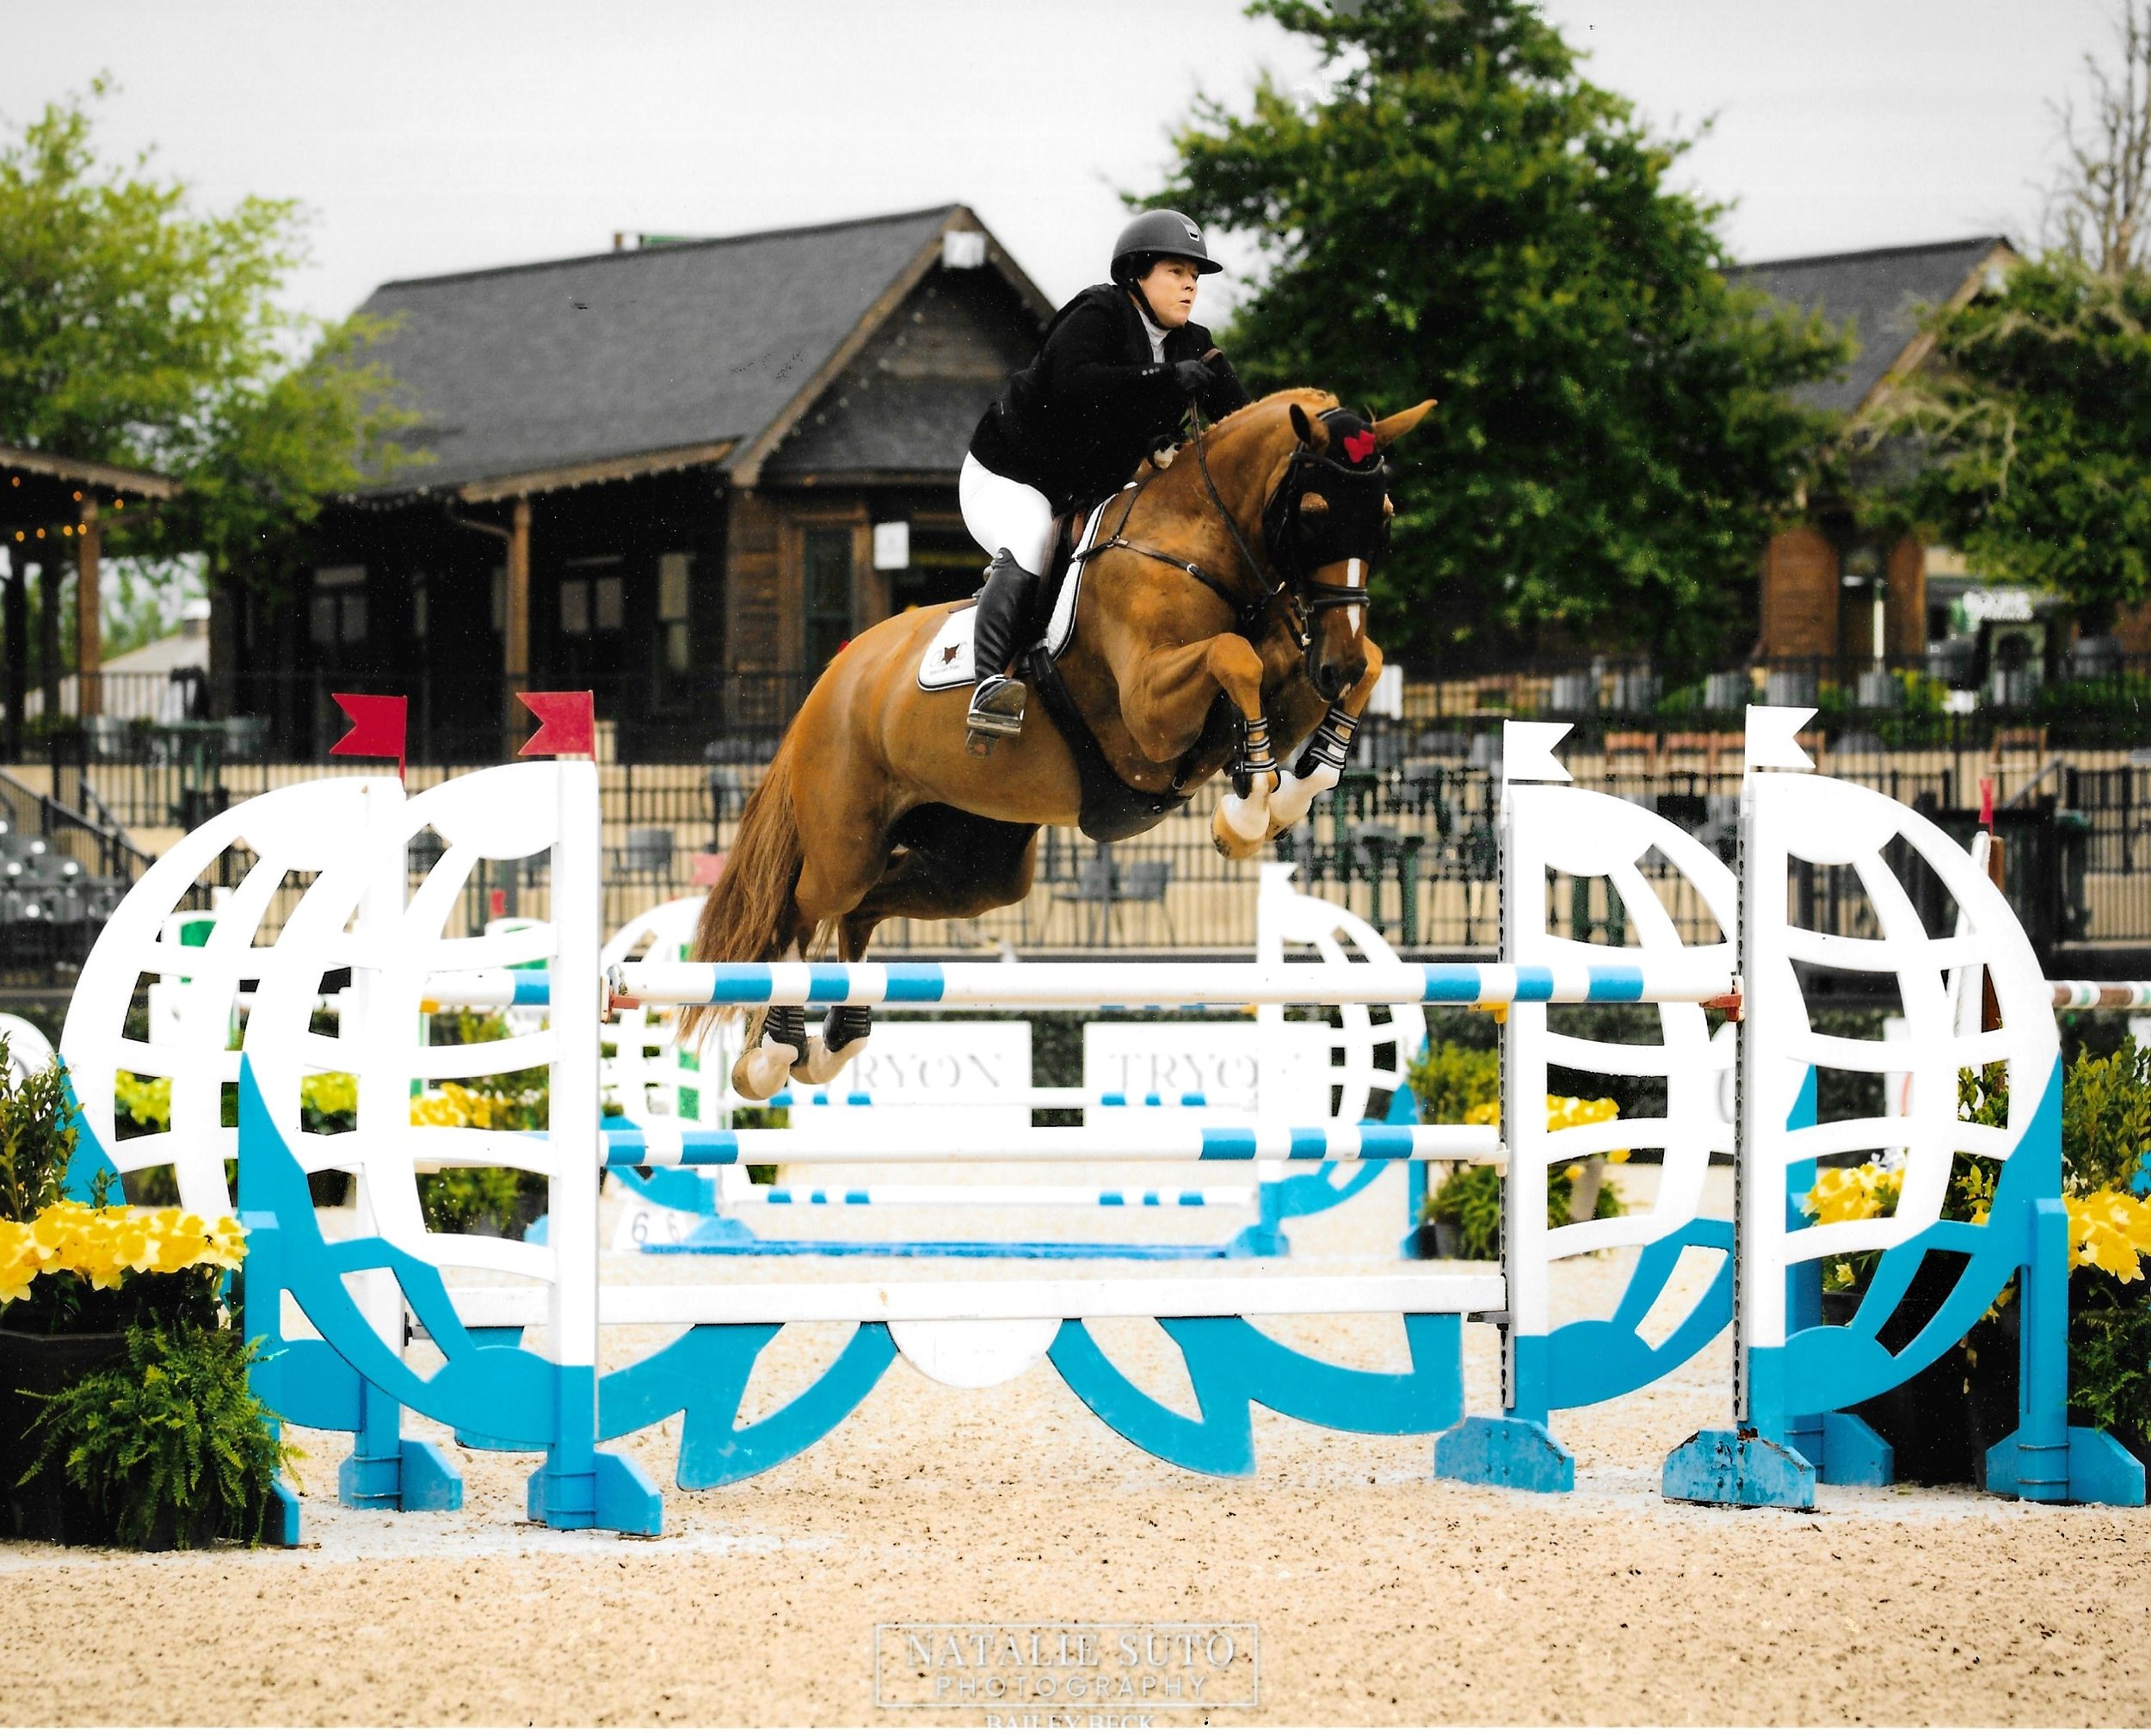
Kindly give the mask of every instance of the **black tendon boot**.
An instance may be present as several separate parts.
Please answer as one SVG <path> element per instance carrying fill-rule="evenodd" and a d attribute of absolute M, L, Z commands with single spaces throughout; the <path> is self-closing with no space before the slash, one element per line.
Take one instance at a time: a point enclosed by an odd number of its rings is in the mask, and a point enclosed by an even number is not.
<path fill-rule="evenodd" d="M 1039 578 L 1019 564 L 1005 547 L 995 553 L 977 602 L 974 631 L 974 667 L 978 678 L 967 713 L 967 723 L 973 737 L 1014 737 L 1021 732 L 1028 693 L 1025 684 L 1005 674 L 1017 639 L 1033 615 Z"/>

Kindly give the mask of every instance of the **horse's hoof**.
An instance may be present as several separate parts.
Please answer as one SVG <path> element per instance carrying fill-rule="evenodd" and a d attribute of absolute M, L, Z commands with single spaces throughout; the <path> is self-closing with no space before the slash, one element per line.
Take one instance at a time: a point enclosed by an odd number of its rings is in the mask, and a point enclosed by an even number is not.
<path fill-rule="evenodd" d="M 1283 774 L 1277 791 L 1271 797 L 1267 839 L 1273 839 L 1305 818 L 1316 797 L 1334 787 L 1339 779 L 1336 769 L 1323 761 L 1304 779 L 1288 770 Z"/>
<path fill-rule="evenodd" d="M 805 1056 L 792 1065 L 790 1076 L 795 1082 L 812 1086 L 828 1085 L 866 1047 L 867 1039 L 862 1036 L 832 1051 L 818 1032 L 807 1035 Z"/>
<path fill-rule="evenodd" d="M 1233 860 L 1247 860 L 1259 852 L 1268 835 L 1269 804 L 1267 791 L 1246 798 L 1230 794 L 1221 799 L 1213 815 L 1211 829 L 1213 842 L 1221 853 Z"/>
<path fill-rule="evenodd" d="M 743 1052 L 734 1063 L 730 1077 L 733 1088 L 740 1097 L 757 1101 L 767 1100 L 790 1080 L 792 1066 L 799 1059 L 799 1049 L 790 1043 L 766 1041 Z"/>

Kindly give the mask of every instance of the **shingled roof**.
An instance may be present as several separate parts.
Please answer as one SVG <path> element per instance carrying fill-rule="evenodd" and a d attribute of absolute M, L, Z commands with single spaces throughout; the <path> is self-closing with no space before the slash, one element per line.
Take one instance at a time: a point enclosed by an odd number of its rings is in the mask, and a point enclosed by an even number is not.
<path fill-rule="evenodd" d="M 369 354 L 397 379 L 399 397 L 422 418 L 405 441 L 431 451 L 435 461 L 364 492 L 373 495 L 480 490 L 555 471 L 623 473 L 689 463 L 757 464 L 907 291 L 937 262 L 945 231 L 983 229 L 965 206 L 952 205 L 894 215 L 384 284 L 361 311 L 396 323 Z M 997 246 L 988 256 L 1030 299 L 1044 300 Z"/>
<path fill-rule="evenodd" d="M 1741 267 L 1734 280 L 1761 289 L 1773 299 L 1806 311 L 1820 311 L 1833 325 L 1852 325 L 1859 348 L 1849 366 L 1833 378 L 1797 389 L 1793 397 L 1811 408 L 1849 413 L 1864 403 L 1889 374 L 1907 371 L 1925 354 L 1926 341 L 1919 331 L 1920 310 L 1969 299 L 1980 286 L 1988 266 L 2014 255 L 2006 237 L 1983 236 L 1940 243 L 1759 262 Z"/>

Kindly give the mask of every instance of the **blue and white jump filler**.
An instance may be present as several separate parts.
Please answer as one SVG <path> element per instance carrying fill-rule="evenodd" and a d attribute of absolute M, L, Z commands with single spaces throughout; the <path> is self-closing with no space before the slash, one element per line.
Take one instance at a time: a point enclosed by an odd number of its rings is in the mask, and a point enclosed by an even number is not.
<path fill-rule="evenodd" d="M 2059 1200 L 2057 1045 L 2044 982 L 2007 907 L 1948 839 L 1888 798 L 1797 770 L 1799 711 L 1751 711 L 1741 881 L 1691 838 L 1636 805 L 1567 787 L 1552 726 L 1508 726 L 1502 811 L 1502 957 L 1492 965 L 1408 964 L 1390 958 L 1134 965 L 688 963 L 601 948 L 598 779 L 581 760 L 491 768 L 411 796 L 393 778 L 329 779 L 256 797 L 183 839 L 128 895 L 87 964 L 62 1040 L 80 1105 L 83 1172 L 173 1162 L 190 1210 L 226 1210 L 224 1159 L 237 1155 L 247 1333 L 267 1341 L 256 1384 L 289 1420 L 353 1436 L 338 1493 L 354 1505 L 454 1506 L 463 1489 L 450 1455 L 402 1434 L 406 1409 L 448 1424 L 464 1450 L 541 1452 L 528 1511 L 550 1527 L 655 1534 L 663 1524 L 656 1484 L 612 1441 L 680 1416 L 679 1484 L 696 1489 L 750 1478 L 829 1437 L 899 1357 L 948 1387 L 990 1387 L 1045 1359 L 1103 1424 L 1148 1453 L 1200 1473 L 1252 1473 L 1254 1407 L 1349 1432 L 1433 1436 L 1438 1474 L 1536 1490 L 1574 1486 L 1554 1417 L 1657 1381 L 1735 1323 L 1738 1376 L 1726 1421 L 1672 1453 L 1665 1493 L 1681 1499 L 1811 1505 L 1816 1481 L 1886 1475 L 1886 1450 L 1843 1412 L 1939 1355 L 2014 1275 L 2023 1284 L 2022 1425 L 1989 1462 L 1989 1486 L 2032 1499 L 2142 1501 L 2142 1468 L 2101 1435 L 2066 1426 L 2066 1226 Z M 735 1130 L 645 1117 L 647 1087 L 723 1087 L 669 1045 L 669 1007 L 710 1000 L 953 1007 L 1475 1005 L 1506 1008 L 1501 1127 L 1365 1125 L 1358 1111 L 1293 1123 L 1256 1110 L 1005 1133 L 858 1129 Z M 902 1280 L 831 1280 L 790 1261 L 680 1260 L 680 1284 L 600 1284 L 599 1184 L 608 1166 L 736 1175 L 745 1163 L 1099 1161 L 1143 1171 L 1193 1162 L 1270 1185 L 1394 1159 L 1507 1162 L 1501 1267 L 1415 1263 L 1343 1273 L 1284 1257 L 984 1277 L 928 1263 Z M 542 1175 L 548 1209 L 540 1240 L 434 1234 L 419 1210 L 421 1168 L 490 1164 Z M 1902 1043 L 1849 1044 L 1809 1028 L 1797 964 L 1894 975 L 1913 1032 Z M 551 1124 L 539 1135 L 415 1123 L 411 1098 L 435 1081 L 544 1068 Z M 1659 1156 L 1656 1195 L 1628 1217 L 1548 1228 L 1545 1184 L 1554 1169 L 1622 1148 Z M 1797 1212 L 1821 1155 L 1902 1153 L 1903 1201 L 1891 1219 L 1820 1227 Z M 1788 863 L 1852 864 L 1881 932 L 1858 939 L 1798 929 L 1786 918 Z M 545 861 L 549 918 L 516 934 L 456 933 L 480 863 Z M 1660 1082 L 1664 1112 L 1548 1133 L 1544 1103 L 1565 1068 Z M 1398 1366 L 1349 1367 L 1286 1345 L 1256 1320 L 1346 1314 L 1398 1321 Z M 790 1325 L 848 1325 L 850 1334 L 791 1400 L 751 1422 L 740 1411 L 759 1357 Z M 1089 1322 L 1155 1320 L 1186 1360 L 1193 1410 L 1156 1400 L 1117 1364 Z M 1811 1127 L 1814 1067 L 1911 1073 L 1906 1113 Z M 1549 874 L 1607 878 L 1630 919 L 1626 945 L 1587 945 L 1550 932 Z M 1556 1263 L 1614 1247 L 1637 1251 L 1624 1295 L 1606 1318 L 1556 1319 Z M 1908 1345 L 1886 1351 L 1880 1331 L 1925 1252 L 1963 1257 L 1951 1300 Z M 1867 1247 L 1887 1248 L 1864 1308 L 1844 1327 L 1813 1322 L 1816 1261 Z M 243 841 L 256 857 L 200 947 L 167 939 L 187 894 L 222 853 Z M 1502 1414 L 1464 1417 L 1461 1330 L 1467 1315 L 1498 1322 L 1505 1342 Z M 1589 1043 L 1549 1027 L 1548 1006 L 1616 1001 L 1655 1008 L 1657 1043 Z M 1926 934 L 1883 854 L 1902 839 L 1940 876 L 1959 914 L 1954 933 Z M 120 1142 L 114 1121 L 119 1070 L 174 1080 L 171 1131 Z M 1941 1216 L 1953 1153 L 2003 1160 L 1993 1213 L 1979 1226 Z M 2010 1124 L 1979 1129 L 1956 1118 L 1957 1071 L 1998 1060 L 2010 1070 Z M 515 1008 L 504 1039 L 429 1045 L 425 1011 L 464 999 Z M 332 1071 L 358 1080 L 356 1128 L 330 1136 L 303 1126 L 305 1081 Z M 144 972 L 172 984 L 182 1013 L 134 1042 L 122 1026 Z M 1965 972 L 1991 980 L 2004 1012 L 2000 1030 L 1960 1029 Z M 602 1334 L 629 1326 L 672 1333 L 640 1359 L 607 1368 Z M 329 1170 L 356 1177 L 355 1214 L 317 1212 L 308 1177 Z M 1735 1220 L 1706 1211 L 1710 1164 L 1735 1160 Z M 325 976 L 348 971 L 331 1032 L 314 1030 Z M 409 846 L 429 833 L 445 847 L 414 881 Z M 222 1126 L 224 1085 L 237 1086 L 238 1126 Z M 247 980 L 257 983 L 241 1031 L 231 1012 Z M 1744 1023 L 1710 1019 L 1741 990 Z M 542 952 L 544 977 L 509 974 Z"/>

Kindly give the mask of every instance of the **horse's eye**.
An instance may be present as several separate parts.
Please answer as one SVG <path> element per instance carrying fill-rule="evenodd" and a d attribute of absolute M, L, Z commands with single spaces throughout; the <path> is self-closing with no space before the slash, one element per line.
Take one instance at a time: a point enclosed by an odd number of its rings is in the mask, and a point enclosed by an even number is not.
<path fill-rule="evenodd" d="M 1299 507 L 1302 513 L 1322 513 L 1329 510 L 1329 504 L 1325 497 L 1317 493 L 1307 492 L 1300 497 Z"/>

